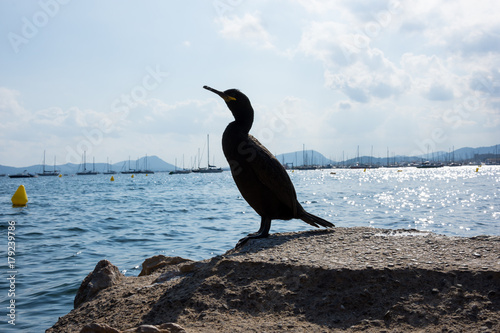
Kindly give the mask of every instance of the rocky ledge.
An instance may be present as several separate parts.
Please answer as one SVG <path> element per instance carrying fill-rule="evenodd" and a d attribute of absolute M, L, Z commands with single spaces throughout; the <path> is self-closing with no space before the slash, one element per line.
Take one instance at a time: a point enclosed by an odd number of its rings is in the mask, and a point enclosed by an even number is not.
<path fill-rule="evenodd" d="M 367 228 L 336 228 L 328 230 L 275 234 L 266 239 L 251 240 L 242 247 L 211 259 L 197 262 L 177 257 L 156 256 L 145 261 L 139 277 L 125 277 L 110 262 L 102 260 L 84 280 L 75 298 L 75 308 L 46 332 L 293 332 L 366 331 L 387 332 L 398 331 L 453 332 L 500 332 L 500 236 L 481 236 L 469 238 L 451 237 L 411 230 L 391 230 Z"/>

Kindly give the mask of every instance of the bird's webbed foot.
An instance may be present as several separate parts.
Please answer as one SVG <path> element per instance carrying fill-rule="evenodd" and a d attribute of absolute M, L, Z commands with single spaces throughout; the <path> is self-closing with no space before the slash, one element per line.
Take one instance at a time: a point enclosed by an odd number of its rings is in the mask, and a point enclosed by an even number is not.
<path fill-rule="evenodd" d="M 261 219 L 261 224 L 260 228 L 258 232 L 249 234 L 245 237 L 239 240 L 235 247 L 236 248 L 238 248 L 245 244 L 249 239 L 264 238 L 268 237 L 271 223 L 271 219 L 262 217 L 264 218 Z"/>
<path fill-rule="evenodd" d="M 244 245 L 247 241 L 251 239 L 264 238 L 268 237 L 269 234 L 267 233 L 257 233 L 259 232 L 250 234 L 243 238 L 239 240 L 235 247 L 236 248 L 238 248 Z"/>
<path fill-rule="evenodd" d="M 239 248 L 245 244 L 251 237 L 247 236 L 239 240 L 237 244 L 235 245 L 235 249 Z"/>

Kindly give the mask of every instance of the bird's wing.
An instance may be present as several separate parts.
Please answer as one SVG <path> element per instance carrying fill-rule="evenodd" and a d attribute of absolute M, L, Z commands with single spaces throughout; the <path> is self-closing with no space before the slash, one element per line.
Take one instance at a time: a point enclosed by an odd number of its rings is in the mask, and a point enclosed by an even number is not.
<path fill-rule="evenodd" d="M 248 135 L 249 140 L 248 141 L 249 157 L 248 155 L 249 165 L 262 183 L 271 191 L 285 204 L 292 208 L 294 215 L 297 213 L 297 202 L 295 189 L 287 172 L 278 160 L 268 151 L 266 147 L 259 142 L 256 138 L 251 135 Z"/>

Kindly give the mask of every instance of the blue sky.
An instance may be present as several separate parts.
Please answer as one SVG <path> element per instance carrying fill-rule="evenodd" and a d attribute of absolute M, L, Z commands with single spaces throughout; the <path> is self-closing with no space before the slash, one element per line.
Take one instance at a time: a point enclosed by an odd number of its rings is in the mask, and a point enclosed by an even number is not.
<path fill-rule="evenodd" d="M 79 1 L 73 0 L 2 1 L 0 6 L 0 165 L 23 166 L 40 163 L 45 149 L 49 161 L 79 163 L 84 150 L 99 163 L 108 158 L 115 162 L 154 154 L 171 163 L 184 157 L 187 165 L 206 145 L 206 133 L 211 135 L 211 159 L 218 165 L 226 165 L 220 143 L 223 130 L 232 117 L 222 100 L 201 87 L 206 84 L 221 90 L 237 87 L 251 99 L 256 114 L 252 133 L 275 154 L 301 150 L 303 145 L 338 161 L 344 153 L 353 158 L 359 145 L 361 154 L 369 154 L 373 145 L 374 155 L 384 157 L 388 148 L 392 154 L 419 154 L 452 148 L 497 145 L 500 139 L 500 7 L 496 1 L 327 1 L 311 0 L 269 1 L 227 0 L 205 1 Z"/>

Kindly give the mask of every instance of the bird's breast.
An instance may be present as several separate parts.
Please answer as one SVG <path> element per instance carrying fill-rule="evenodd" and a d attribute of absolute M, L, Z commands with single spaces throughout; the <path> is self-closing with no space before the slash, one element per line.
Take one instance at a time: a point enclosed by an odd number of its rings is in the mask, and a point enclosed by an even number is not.
<path fill-rule="evenodd" d="M 255 151 L 252 146 L 247 133 L 243 133 L 236 128 L 230 124 L 226 129 L 223 134 L 222 142 L 223 150 L 225 156 L 230 166 L 232 171 L 250 162 L 255 155 Z"/>

